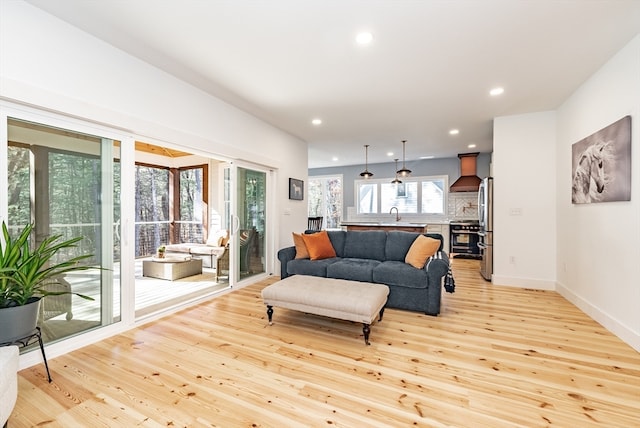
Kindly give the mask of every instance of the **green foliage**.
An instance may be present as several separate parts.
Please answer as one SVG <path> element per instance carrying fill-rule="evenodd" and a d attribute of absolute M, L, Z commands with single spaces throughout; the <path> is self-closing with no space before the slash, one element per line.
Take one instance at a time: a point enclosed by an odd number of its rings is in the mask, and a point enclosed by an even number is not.
<path fill-rule="evenodd" d="M 52 292 L 47 290 L 47 284 L 57 283 L 62 276 L 69 272 L 87 270 L 95 267 L 79 263 L 84 260 L 93 257 L 93 255 L 81 255 L 59 263 L 51 263 L 52 258 L 59 250 L 77 247 L 76 243 L 84 238 L 78 237 L 59 242 L 61 235 L 53 235 L 45 239 L 35 248 L 31 250 L 30 237 L 35 225 L 31 224 L 26 225 L 16 239 L 12 239 L 4 221 L 2 227 L 4 243 L 0 240 L 0 308 L 25 305 L 31 297 L 44 297 L 48 295 L 73 294 L 88 300 L 94 300 L 90 297 L 65 291 L 59 292 Z"/>

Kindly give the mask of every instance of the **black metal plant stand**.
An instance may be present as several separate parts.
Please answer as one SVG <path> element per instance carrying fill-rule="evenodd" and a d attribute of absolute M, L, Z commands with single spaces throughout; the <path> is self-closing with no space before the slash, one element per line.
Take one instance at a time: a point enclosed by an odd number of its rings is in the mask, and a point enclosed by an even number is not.
<path fill-rule="evenodd" d="M 48 382 L 51 383 L 52 381 L 45 353 L 43 341 L 40 327 L 36 327 L 31 333 L 21 338 L 18 338 L 10 342 L 6 342 L 0 343 L 0 346 L 19 345 L 25 347 L 33 343 L 36 338 L 38 341 L 44 362 L 48 378 Z"/>

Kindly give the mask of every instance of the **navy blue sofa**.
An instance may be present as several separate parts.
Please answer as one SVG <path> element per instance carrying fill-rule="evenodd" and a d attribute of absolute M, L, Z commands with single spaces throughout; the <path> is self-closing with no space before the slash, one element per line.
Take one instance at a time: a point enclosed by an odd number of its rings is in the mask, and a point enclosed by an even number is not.
<path fill-rule="evenodd" d="M 389 287 L 390 291 L 386 307 L 417 311 L 435 316 L 440 313 L 441 295 L 444 279 L 449 269 L 448 255 L 443 250 L 443 237 L 439 234 L 424 234 L 425 236 L 440 240 L 440 249 L 426 264 L 424 268 L 418 269 L 405 262 L 405 256 L 419 233 L 399 231 L 327 231 L 337 257 L 319 260 L 295 259 L 296 251 L 294 246 L 281 249 L 277 254 L 281 264 L 281 279 L 294 275 L 308 275 L 385 284 Z"/>

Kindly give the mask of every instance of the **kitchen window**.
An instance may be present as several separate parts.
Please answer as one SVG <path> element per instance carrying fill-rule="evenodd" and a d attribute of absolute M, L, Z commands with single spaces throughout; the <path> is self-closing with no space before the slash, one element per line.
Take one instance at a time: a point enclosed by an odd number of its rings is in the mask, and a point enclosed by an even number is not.
<path fill-rule="evenodd" d="M 361 215 L 388 214 L 392 207 L 397 207 L 399 213 L 410 214 L 444 215 L 446 207 L 446 192 L 448 180 L 448 176 L 427 176 L 421 177 L 403 178 L 403 182 L 399 184 L 390 184 L 389 179 L 367 180 L 356 180 L 355 184 L 357 207 L 357 213 Z"/>

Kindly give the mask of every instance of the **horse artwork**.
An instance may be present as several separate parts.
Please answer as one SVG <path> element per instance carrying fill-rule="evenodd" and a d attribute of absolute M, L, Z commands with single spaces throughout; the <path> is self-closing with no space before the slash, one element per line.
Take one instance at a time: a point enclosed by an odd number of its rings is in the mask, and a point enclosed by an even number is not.
<path fill-rule="evenodd" d="M 303 200 L 304 190 L 304 182 L 301 180 L 290 178 L 289 181 L 289 199 L 294 200 Z"/>
<path fill-rule="evenodd" d="M 631 128 L 630 115 L 582 140 L 572 145 L 573 163 L 572 196 L 572 203 L 577 204 L 630 200 L 631 175 Z"/>
<path fill-rule="evenodd" d="M 574 172 L 572 188 L 572 203 L 588 203 L 598 201 L 605 188 L 609 183 L 611 179 L 609 174 L 605 172 L 605 166 L 609 165 L 613 162 L 613 158 L 611 150 L 611 141 L 599 141 L 583 151 L 579 158 L 578 164 Z"/>

